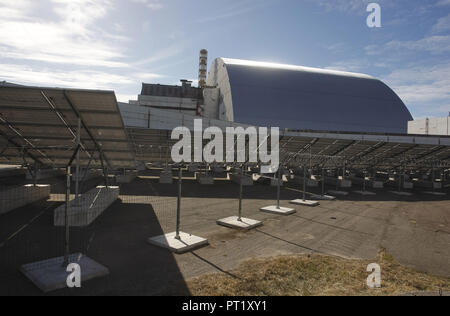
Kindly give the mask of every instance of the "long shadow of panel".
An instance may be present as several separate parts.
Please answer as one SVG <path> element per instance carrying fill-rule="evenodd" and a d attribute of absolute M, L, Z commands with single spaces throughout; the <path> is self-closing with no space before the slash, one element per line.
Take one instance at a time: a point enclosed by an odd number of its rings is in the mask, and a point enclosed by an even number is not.
<path fill-rule="evenodd" d="M 166 250 L 157 248 L 146 243 L 149 237 L 163 234 L 163 230 L 160 225 L 151 204 L 127 204 L 117 201 L 88 227 L 80 228 L 72 227 L 70 231 L 70 245 L 71 253 L 81 252 L 101 264 L 109 268 L 111 275 L 82 283 L 82 289 L 65 289 L 49 293 L 49 295 L 154 295 L 173 292 L 182 295 L 188 295 L 189 293 L 173 254 Z M 44 294 L 19 272 L 19 268 L 23 264 L 61 256 L 64 252 L 65 228 L 53 226 L 53 207 L 47 210 L 28 227 L 0 248 L 0 295 L 42 295 Z"/>
<path fill-rule="evenodd" d="M 149 237 L 164 234 L 163 230 L 151 205 L 147 204 L 124 204 L 119 200 L 89 227 L 87 235 L 89 235 L 85 253 L 93 259 L 109 268 L 110 272 L 108 276 L 86 282 L 82 289 L 76 290 L 66 289 L 53 294 L 58 295 L 157 295 L 161 293 L 170 292 L 170 288 L 177 288 L 176 294 L 189 295 L 187 287 L 173 254 L 166 250 L 155 247 L 146 242 Z"/>

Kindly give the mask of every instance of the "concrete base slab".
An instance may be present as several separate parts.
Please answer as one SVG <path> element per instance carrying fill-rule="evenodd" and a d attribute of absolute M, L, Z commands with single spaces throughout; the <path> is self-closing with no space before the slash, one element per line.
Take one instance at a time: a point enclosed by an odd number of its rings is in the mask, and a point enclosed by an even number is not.
<path fill-rule="evenodd" d="M 333 195 L 344 196 L 348 196 L 349 194 L 348 192 L 344 191 L 333 190 L 329 190 L 328 193 Z"/>
<path fill-rule="evenodd" d="M 171 233 L 167 234 L 149 238 L 148 243 L 158 247 L 166 248 L 173 252 L 178 254 L 185 253 L 204 246 L 208 245 L 208 240 L 197 236 L 191 235 L 180 231 L 180 239 L 175 239 L 176 231 Z"/>
<path fill-rule="evenodd" d="M 422 193 L 425 194 L 439 196 L 446 196 L 446 193 L 440 192 L 439 192 L 426 191 Z"/>
<path fill-rule="evenodd" d="M 306 206 L 313 207 L 318 206 L 321 204 L 317 201 L 308 200 L 298 199 L 296 200 L 290 201 L 290 203 L 296 205 Z"/>
<path fill-rule="evenodd" d="M 290 215 L 296 213 L 296 210 L 294 209 L 283 207 L 277 208 L 277 206 L 270 206 L 262 208 L 261 207 L 260 211 L 273 214 L 282 215 Z"/>
<path fill-rule="evenodd" d="M 368 191 L 353 191 L 354 193 L 367 196 L 375 196 L 376 194 L 376 193 Z"/>
<path fill-rule="evenodd" d="M 66 272 L 67 266 L 63 266 L 64 256 L 23 265 L 21 266 L 20 271 L 38 287 L 45 293 L 67 287 L 67 278 L 71 272 Z M 73 254 L 69 256 L 69 263 L 75 263 L 80 265 L 81 271 L 81 284 L 83 287 L 83 282 L 87 281 L 91 279 L 108 275 L 109 271 L 107 268 L 82 254 L 78 253 L 79 254 Z"/>
<path fill-rule="evenodd" d="M 412 196 L 413 194 L 408 192 L 392 191 L 390 191 L 390 193 L 401 196 Z"/>
<path fill-rule="evenodd" d="M 336 200 L 336 197 L 335 196 L 327 195 L 313 195 L 312 194 L 311 199 L 321 201 L 321 200 L 324 201 L 331 201 Z"/>
<path fill-rule="evenodd" d="M 230 228 L 239 229 L 243 229 L 248 230 L 253 229 L 262 225 L 263 223 L 260 221 L 255 220 L 246 218 L 241 218 L 241 221 L 239 221 L 237 216 L 233 216 L 231 217 L 225 218 L 217 221 L 217 224 L 223 226 Z"/>
<path fill-rule="evenodd" d="M 23 206 L 39 201 L 50 198 L 51 186 L 49 185 L 37 185 L 27 184 L 27 185 L 8 188 L 5 190 L 0 190 L 0 214 L 3 214 Z"/>

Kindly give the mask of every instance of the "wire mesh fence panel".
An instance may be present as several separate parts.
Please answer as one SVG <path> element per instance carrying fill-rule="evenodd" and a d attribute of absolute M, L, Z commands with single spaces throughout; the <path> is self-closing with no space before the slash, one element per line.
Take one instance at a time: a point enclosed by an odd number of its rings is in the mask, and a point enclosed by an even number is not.
<path fill-rule="evenodd" d="M 44 268 L 40 265 L 49 264 L 41 262 L 49 259 L 63 257 L 69 250 L 70 254 L 86 253 L 90 243 L 93 229 L 92 221 L 101 214 L 98 210 L 113 202 L 106 192 L 111 192 L 96 185 L 103 180 L 96 178 L 84 183 L 80 198 L 76 199 L 74 193 L 70 194 L 69 233 L 67 240 L 64 214 L 66 194 L 66 181 L 63 177 L 40 180 L 36 185 L 3 183 L 0 198 L 1 211 L 0 218 L 0 294 L 29 294 L 29 288 L 23 282 L 27 285 L 31 284 L 20 272 L 21 266 L 33 263 L 33 269 Z M 26 182 L 26 180 L 15 179 L 16 182 Z M 65 248 L 68 242 L 69 247 Z"/>

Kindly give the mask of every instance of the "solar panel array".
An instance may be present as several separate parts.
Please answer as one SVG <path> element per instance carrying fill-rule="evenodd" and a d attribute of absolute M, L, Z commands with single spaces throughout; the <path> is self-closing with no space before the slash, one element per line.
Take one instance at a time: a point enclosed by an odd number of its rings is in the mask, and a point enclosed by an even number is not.
<path fill-rule="evenodd" d="M 352 134 L 325 132 L 304 132 L 286 131 L 281 133 L 280 144 L 280 159 L 285 165 L 293 168 L 304 165 L 313 167 L 340 168 L 344 165 L 349 168 L 362 169 L 394 170 L 400 168 L 404 168 L 417 171 L 435 168 L 450 168 L 450 137 L 443 137 L 404 135 L 358 134 Z M 136 154 L 136 159 L 145 162 L 171 162 L 171 149 L 176 140 L 170 140 L 171 133 L 167 130 L 162 130 L 135 128 L 128 128 L 128 132 Z M 204 140 L 202 144 L 206 144 L 209 140 Z"/>
<path fill-rule="evenodd" d="M 0 87 L 0 163 L 13 164 L 24 164 L 36 162 L 44 166 L 55 167 L 65 167 L 72 156 L 77 145 L 77 135 L 79 120 L 81 125 L 80 134 L 81 139 L 80 166 L 101 167 L 103 157 L 104 165 L 112 169 L 126 168 L 135 169 L 135 158 L 117 104 L 114 92 L 110 91 L 100 91 L 30 87 Z"/>

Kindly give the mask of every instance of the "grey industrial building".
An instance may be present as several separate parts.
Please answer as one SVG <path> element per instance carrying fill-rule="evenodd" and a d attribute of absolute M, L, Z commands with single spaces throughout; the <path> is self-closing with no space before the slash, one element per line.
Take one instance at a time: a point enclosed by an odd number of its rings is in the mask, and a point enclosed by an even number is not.
<path fill-rule="evenodd" d="M 406 133 L 408 122 L 412 120 L 412 116 L 402 101 L 391 88 L 378 79 L 367 75 L 297 66 L 267 63 L 223 58 L 217 58 L 212 65 L 202 93 L 200 89 L 191 87 L 189 82 L 183 81 L 182 87 L 143 84 L 142 92 L 135 104 L 169 110 L 176 110 L 218 120 L 258 126 L 279 127 L 283 129 L 300 130 L 359 132 L 396 133 Z"/>

